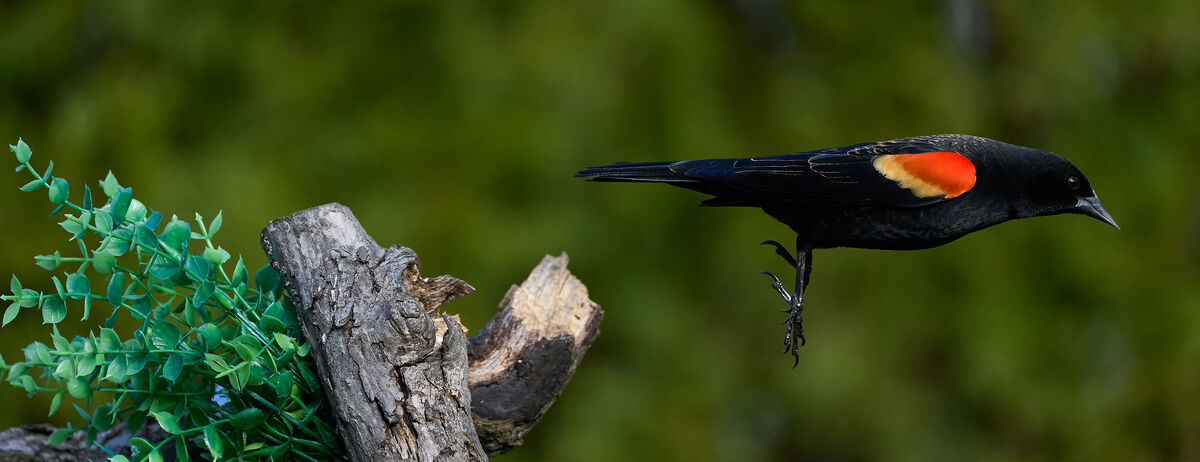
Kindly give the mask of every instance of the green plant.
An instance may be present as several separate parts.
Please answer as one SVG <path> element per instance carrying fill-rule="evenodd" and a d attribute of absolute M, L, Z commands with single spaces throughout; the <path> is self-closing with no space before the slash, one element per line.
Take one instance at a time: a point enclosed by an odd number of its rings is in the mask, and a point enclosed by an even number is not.
<path fill-rule="evenodd" d="M 254 274 L 253 285 L 240 256 L 230 273 L 225 269 L 232 256 L 211 240 L 223 224 L 220 212 L 207 225 L 198 213 L 193 224 L 175 217 L 168 220 L 133 197 L 131 188 L 121 186 L 111 172 L 99 184 L 108 201 L 95 208 L 91 188 L 84 186 L 81 203 L 69 201 L 70 186 L 65 179 L 52 176 L 53 161 L 41 175 L 30 165 L 31 149 L 21 140 L 10 147 L 19 164 L 17 171 L 27 170 L 34 178 L 19 189 L 28 192 L 45 189 L 55 207 L 51 216 L 67 211 L 59 224 L 78 245 L 80 256 L 64 256 L 58 253 L 36 256 L 36 263 L 50 272 L 68 265 L 74 270 L 52 277 L 54 290 L 47 293 L 24 287 L 13 275 L 2 320 L 5 326 L 24 309 L 37 309 L 52 329 L 50 345 L 35 341 L 24 349 L 24 361 L 9 364 L 0 357 L 0 371 L 7 371 L 6 381 L 31 393 L 53 393 L 50 415 L 58 412 L 64 400 L 70 398 L 85 424 L 56 430 L 49 441 L 58 444 L 74 432 L 85 431 L 90 445 L 101 432 L 123 422 L 132 434 L 153 418 L 171 437 L 154 443 L 138 437 L 131 442 L 133 459 L 161 460 L 163 445 L 175 441 L 179 460 L 189 460 L 188 444 L 202 449 L 202 457 L 217 459 L 338 459 L 338 438 L 324 418 L 326 406 L 298 326 L 295 310 L 274 269 L 267 265 Z M 96 305 L 113 307 L 102 328 L 69 340 L 60 334 L 56 325 L 77 309 L 85 322 Z M 112 460 L 125 460 L 124 456 L 114 454 Z"/>

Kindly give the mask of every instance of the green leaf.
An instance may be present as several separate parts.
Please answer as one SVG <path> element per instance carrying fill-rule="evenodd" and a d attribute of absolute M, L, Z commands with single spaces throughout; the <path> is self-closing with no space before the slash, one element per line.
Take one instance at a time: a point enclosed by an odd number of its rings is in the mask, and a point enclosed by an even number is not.
<path fill-rule="evenodd" d="M 163 377 L 173 383 L 174 383 L 181 373 L 185 365 L 183 359 L 183 355 L 179 353 L 175 353 L 170 355 L 163 367 L 162 371 Z"/>
<path fill-rule="evenodd" d="M 23 289 L 19 301 L 21 307 L 26 308 L 36 307 L 40 302 L 42 296 L 37 292 L 31 289 Z"/>
<path fill-rule="evenodd" d="M 83 378 L 76 377 L 66 381 L 67 390 L 70 395 L 76 398 L 85 398 L 90 394 L 91 390 L 89 381 Z"/>
<path fill-rule="evenodd" d="M 43 304 L 41 310 L 43 318 L 43 324 L 56 324 L 62 321 L 66 316 L 66 310 L 65 301 L 59 296 L 54 295 L 47 298 Z"/>
<path fill-rule="evenodd" d="M 100 332 L 99 347 L 102 351 L 111 351 L 120 350 L 122 347 L 121 341 L 117 333 L 112 328 L 102 328 Z"/>
<path fill-rule="evenodd" d="M 258 324 L 261 330 L 265 333 L 276 333 L 285 329 L 285 325 L 277 318 L 273 316 L 265 316 L 265 315 L 260 318 Z"/>
<path fill-rule="evenodd" d="M 217 216 L 213 219 L 209 226 L 207 230 L 207 237 L 211 238 L 221 229 L 223 221 L 222 212 L 223 211 L 219 211 Z"/>
<path fill-rule="evenodd" d="M 232 275 L 231 281 L 231 285 L 236 286 L 243 284 L 247 281 L 248 273 L 241 257 L 239 255 L 239 259 L 236 265 Z"/>
<path fill-rule="evenodd" d="M 287 452 L 290 450 L 290 445 L 286 444 L 281 444 L 274 446 L 270 449 L 269 456 L 270 460 L 285 460 Z"/>
<path fill-rule="evenodd" d="M 96 368 L 97 364 L 94 356 L 87 355 L 89 356 L 80 356 L 72 358 L 70 362 L 74 362 L 74 370 L 70 373 L 76 377 L 85 377 L 91 374 L 92 371 Z"/>
<path fill-rule="evenodd" d="M 278 367 L 286 367 L 286 365 L 296 357 L 296 348 L 290 348 L 283 351 L 275 360 Z"/>
<path fill-rule="evenodd" d="M 91 418 L 91 424 L 96 430 L 103 431 L 110 429 L 116 422 L 116 416 L 112 405 L 105 405 L 99 406 L 95 409 Z"/>
<path fill-rule="evenodd" d="M 75 368 L 70 357 L 66 357 L 59 362 L 52 374 L 55 377 L 62 379 L 72 379 L 75 375 Z"/>
<path fill-rule="evenodd" d="M 265 419 L 264 413 L 259 408 L 246 408 L 231 417 L 230 423 L 236 428 L 243 431 L 252 429 L 262 424 Z"/>
<path fill-rule="evenodd" d="M 295 347 L 295 342 L 293 338 L 281 332 L 277 332 L 273 334 L 275 341 L 283 351 Z"/>
<path fill-rule="evenodd" d="M 1 326 L 5 326 L 11 322 L 17 315 L 21 306 L 20 302 L 14 300 L 4 312 Z"/>
<path fill-rule="evenodd" d="M 257 356 L 257 351 L 252 347 L 243 343 L 234 341 L 233 346 L 235 351 L 243 360 L 248 361 L 255 359 Z"/>
<path fill-rule="evenodd" d="M 143 296 L 134 300 L 129 309 L 137 320 L 143 320 L 148 316 L 151 309 L 151 300 L 147 297 Z"/>
<path fill-rule="evenodd" d="M 55 287 L 57 295 L 65 300 L 66 297 L 64 287 L 60 280 L 59 280 L 57 276 L 52 276 L 52 281 Z"/>
<path fill-rule="evenodd" d="M 61 222 L 58 223 L 62 228 L 73 235 L 76 235 L 86 231 L 86 227 L 73 215 L 67 214 L 65 219 Z"/>
<path fill-rule="evenodd" d="M 114 223 L 110 214 L 103 211 L 97 212 L 94 217 L 94 226 L 103 233 L 111 233 L 114 227 Z"/>
<path fill-rule="evenodd" d="M 174 323 L 164 320 L 159 320 L 153 324 L 151 335 L 151 343 L 159 349 L 172 349 L 176 347 L 179 342 L 180 334 L 180 330 Z"/>
<path fill-rule="evenodd" d="M 217 373 L 223 373 L 230 368 L 228 364 L 221 356 L 209 353 L 205 354 L 205 361 L 207 365 Z"/>
<path fill-rule="evenodd" d="M 40 342 L 32 342 L 27 348 L 27 359 L 31 362 L 39 362 L 45 364 L 54 364 L 53 356 L 50 354 L 50 350 L 46 346 L 46 345 Z"/>
<path fill-rule="evenodd" d="M 50 404 L 48 416 L 52 416 L 58 411 L 61 406 L 64 393 L 60 392 L 56 393 Z"/>
<path fill-rule="evenodd" d="M 98 251 L 93 253 L 92 267 L 98 272 L 105 273 L 111 272 L 116 263 L 116 257 L 112 254 L 106 251 Z"/>
<path fill-rule="evenodd" d="M 50 201 L 55 204 L 61 204 L 66 201 L 69 193 L 69 184 L 64 178 L 56 177 L 51 180 L 48 190 L 48 197 Z"/>
<path fill-rule="evenodd" d="M 155 418 L 160 426 L 167 432 L 173 435 L 179 434 L 183 431 L 179 424 L 176 416 L 168 412 L 160 412 L 151 413 Z"/>
<path fill-rule="evenodd" d="M 27 393 L 34 393 L 38 387 L 31 376 L 27 375 L 21 375 L 20 378 L 21 385 Z"/>
<path fill-rule="evenodd" d="M 59 334 L 58 330 L 56 326 L 54 326 L 52 335 L 51 336 L 55 351 L 63 353 L 67 353 L 71 351 L 71 347 L 70 343 L 66 338 Z"/>
<path fill-rule="evenodd" d="M 147 218 L 148 209 L 142 202 L 135 198 L 131 200 L 126 217 L 126 219 L 137 221 L 141 221 Z M 153 229 L 157 227 L 158 222 L 156 221 L 146 220 L 150 228 Z"/>
<path fill-rule="evenodd" d="M 285 311 L 282 303 L 276 301 L 269 305 L 267 309 L 263 313 L 264 316 L 271 316 L 281 320 L 285 317 Z"/>
<path fill-rule="evenodd" d="M 48 255 L 39 255 L 35 257 L 36 264 L 46 270 L 52 270 L 58 267 L 61 263 L 61 257 L 59 251 L 55 251 L 54 254 Z"/>
<path fill-rule="evenodd" d="M 91 221 L 91 211 L 86 211 L 81 213 L 78 219 L 79 225 L 82 228 L 76 232 L 72 237 L 73 240 L 81 238 L 85 234 L 87 230 L 87 226 Z"/>
<path fill-rule="evenodd" d="M 126 418 L 126 427 L 129 433 L 136 433 L 141 429 L 145 421 L 148 416 L 144 409 L 140 409 L 130 413 Z"/>
<path fill-rule="evenodd" d="M 60 428 L 55 430 L 47 440 L 47 444 L 52 445 L 58 445 L 64 442 L 73 434 L 82 428 L 69 428 Z"/>
<path fill-rule="evenodd" d="M 295 382 L 294 374 L 290 371 L 285 371 L 275 375 L 272 379 L 275 381 L 274 386 L 274 391 L 279 399 L 284 399 L 290 396 L 292 388 Z"/>
<path fill-rule="evenodd" d="M 109 462 L 131 462 L 126 456 L 117 454 L 109 458 Z"/>
<path fill-rule="evenodd" d="M 10 145 L 10 149 L 15 155 L 18 163 L 23 164 L 27 163 L 30 159 L 32 154 L 31 149 L 20 137 L 16 145 Z"/>
<path fill-rule="evenodd" d="M 125 273 L 121 272 L 115 272 L 112 276 L 107 287 L 106 298 L 114 307 L 119 307 L 123 300 L 124 285 Z"/>
<path fill-rule="evenodd" d="M 13 295 L 21 295 L 23 287 L 21 285 L 18 279 L 15 275 L 12 275 L 10 282 L 10 290 Z"/>
<path fill-rule="evenodd" d="M 139 437 L 135 437 L 130 440 L 131 452 L 133 460 L 143 460 L 147 458 L 152 458 L 152 453 L 155 452 L 154 447 L 150 442 L 143 438 Z"/>
<path fill-rule="evenodd" d="M 169 279 L 180 271 L 179 265 L 169 260 L 163 255 L 156 255 L 154 260 L 150 266 L 148 272 L 153 276 L 160 279 Z"/>
<path fill-rule="evenodd" d="M 210 266 L 207 260 L 199 256 L 192 255 L 187 258 L 187 261 L 185 267 L 187 271 L 187 277 L 198 282 L 203 282 L 207 280 L 210 273 Z"/>
<path fill-rule="evenodd" d="M 120 190 L 120 186 L 112 172 L 110 170 L 104 180 L 100 183 L 105 195 L 111 198 Z"/>
<path fill-rule="evenodd" d="M 137 225 L 134 232 L 133 241 L 139 249 L 146 251 L 153 251 L 157 249 L 158 245 L 157 237 L 154 235 L 154 231 L 144 225 Z"/>
<path fill-rule="evenodd" d="M 167 248 L 178 250 L 184 248 L 184 245 L 189 241 L 191 234 L 189 223 L 173 217 L 171 221 L 167 224 L 159 238 Z"/>
<path fill-rule="evenodd" d="M 234 339 L 231 343 L 237 351 L 240 346 L 244 350 L 239 350 L 239 354 L 247 361 L 257 358 L 260 349 L 262 349 L 264 345 L 254 336 L 249 334 L 243 334 Z"/>
<path fill-rule="evenodd" d="M 155 211 L 145 218 L 143 222 L 148 228 L 152 230 L 156 230 L 161 223 L 162 219 L 162 213 Z M 139 203 L 135 198 L 134 205 L 139 204 Z M 131 204 L 131 210 L 133 210 L 133 206 Z"/>
<path fill-rule="evenodd" d="M 84 210 L 89 210 L 93 209 L 93 203 L 92 194 L 90 188 L 85 183 L 84 197 L 81 206 Z"/>
<path fill-rule="evenodd" d="M 126 353 L 124 354 L 127 370 L 126 372 L 131 375 L 139 373 L 145 368 L 147 361 L 147 355 L 143 352 L 138 352 Z M 126 348 L 131 350 L 127 343 Z"/>
<path fill-rule="evenodd" d="M 125 354 L 118 354 L 107 364 L 105 373 L 102 379 L 115 383 L 123 383 L 127 377 L 132 374 L 129 369 Z"/>
<path fill-rule="evenodd" d="M 279 284 L 280 280 L 279 273 L 269 264 L 261 268 L 255 275 L 255 287 L 260 291 L 264 293 L 275 292 Z"/>
<path fill-rule="evenodd" d="M 81 299 L 90 294 L 90 283 L 86 275 L 79 273 L 72 273 L 67 276 L 66 288 L 69 293 L 69 297 L 75 299 Z"/>
<path fill-rule="evenodd" d="M 230 258 L 230 254 L 222 248 L 219 247 L 215 248 L 206 248 L 203 253 L 203 258 L 213 265 L 221 265 Z"/>
<path fill-rule="evenodd" d="M 198 332 L 206 351 L 213 351 L 221 344 L 222 336 L 219 328 L 213 324 L 207 323 L 196 329 Z"/>
<path fill-rule="evenodd" d="M 231 387 L 236 391 L 242 391 L 246 386 L 250 385 L 251 373 L 252 372 L 251 365 L 252 363 L 247 362 L 235 367 L 229 377 Z"/>
<path fill-rule="evenodd" d="M 218 430 L 216 425 L 214 424 L 205 427 L 203 433 L 203 439 L 206 446 L 214 460 L 223 460 L 224 444 L 222 440 L 223 434 Z"/>
<path fill-rule="evenodd" d="M 128 252 L 132 244 L 133 232 L 130 228 L 119 228 L 113 230 L 110 236 L 106 237 L 100 249 L 104 250 L 117 256 L 121 256 Z"/>
<path fill-rule="evenodd" d="M 132 188 L 119 188 L 112 202 L 112 207 L 110 211 L 115 225 L 122 223 L 126 217 L 132 198 Z"/>
<path fill-rule="evenodd" d="M 35 190 L 41 187 L 44 183 L 44 181 L 40 179 L 36 179 L 30 181 L 24 185 L 19 188 L 22 192 L 30 192 Z"/>
<path fill-rule="evenodd" d="M 197 288 L 193 296 L 192 301 L 193 305 L 200 307 L 212 296 L 215 290 L 215 284 L 210 281 L 206 281 Z"/>

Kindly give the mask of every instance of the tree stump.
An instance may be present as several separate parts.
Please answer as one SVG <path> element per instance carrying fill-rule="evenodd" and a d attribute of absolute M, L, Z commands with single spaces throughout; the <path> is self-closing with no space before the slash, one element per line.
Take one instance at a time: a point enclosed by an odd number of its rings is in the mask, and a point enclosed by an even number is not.
<path fill-rule="evenodd" d="M 296 305 L 306 337 L 313 343 L 314 357 L 340 431 L 353 460 L 486 460 L 486 454 L 504 451 L 519 443 L 555 400 L 597 333 L 602 310 L 587 298 L 586 288 L 566 270 L 567 256 L 546 257 L 523 284 L 508 291 L 499 314 L 470 342 L 471 360 L 468 365 L 468 343 L 458 319 L 435 311 L 448 300 L 474 291 L 468 284 L 454 277 L 421 278 L 416 253 L 405 247 L 380 248 L 367 234 L 348 209 L 338 204 L 327 204 L 272 221 L 263 232 L 262 241 L 272 265 L 278 270 Z"/>

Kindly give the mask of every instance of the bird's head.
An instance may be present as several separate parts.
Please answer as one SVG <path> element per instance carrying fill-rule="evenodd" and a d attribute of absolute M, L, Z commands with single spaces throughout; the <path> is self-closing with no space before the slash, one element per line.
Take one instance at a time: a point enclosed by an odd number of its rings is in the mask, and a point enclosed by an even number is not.
<path fill-rule="evenodd" d="M 1104 208 L 1088 180 L 1078 168 L 1061 156 L 1048 152 L 1021 147 L 1021 151 L 1010 159 L 1018 167 L 1012 171 L 1021 175 L 1012 182 L 1021 190 L 1015 192 L 1018 198 L 1013 205 L 1019 217 L 1029 217 L 1068 213 L 1084 214 L 1120 229 L 1110 213 Z"/>

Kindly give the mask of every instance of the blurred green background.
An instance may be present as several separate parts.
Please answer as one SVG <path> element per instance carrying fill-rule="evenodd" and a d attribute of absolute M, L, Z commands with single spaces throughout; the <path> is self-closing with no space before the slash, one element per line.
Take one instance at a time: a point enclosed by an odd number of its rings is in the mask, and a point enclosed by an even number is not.
<path fill-rule="evenodd" d="M 33 148 L 37 165 L 54 158 L 60 176 L 93 184 L 110 169 L 153 209 L 184 216 L 225 214 L 220 244 L 258 266 L 265 264 L 257 233 L 271 219 L 332 200 L 347 204 L 381 245 L 401 243 L 419 251 L 427 275 L 454 273 L 479 290 L 445 307 L 477 331 L 511 283 L 519 283 L 545 253 L 569 252 L 572 269 L 606 310 L 602 333 L 562 396 L 523 446 L 497 460 L 958 460 L 1200 460 L 1200 192 L 1200 2 L 885 1 L 853 2 L 746 0 L 671 2 L 620 0 L 605 2 L 280 3 L 0 2 L 0 140 L 9 145 L 22 136 Z M 808 341 L 795 370 L 781 349 L 783 305 L 759 270 L 792 274 L 761 240 L 791 241 L 791 232 L 755 209 L 698 209 L 699 194 L 664 186 L 591 184 L 571 178 L 578 168 L 612 162 L 774 154 L 931 133 L 969 133 L 1057 152 L 1078 164 L 1124 229 L 1119 232 L 1080 215 L 1042 218 L 998 226 L 940 248 L 915 252 L 818 250 L 806 314 Z M 45 196 L 17 192 L 25 176 L 0 176 L 0 273 L 15 273 L 29 286 L 49 288 L 49 275 L 33 264 L 32 255 L 74 248 L 50 218 Z M 0 427 L 45 421 L 46 404 L 4 384 Z M 0 354 L 17 359 L 22 345 L 49 337 L 37 316 L 24 315 L 0 332 Z"/>

